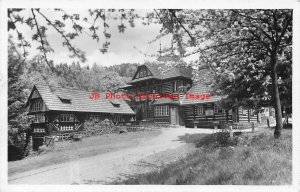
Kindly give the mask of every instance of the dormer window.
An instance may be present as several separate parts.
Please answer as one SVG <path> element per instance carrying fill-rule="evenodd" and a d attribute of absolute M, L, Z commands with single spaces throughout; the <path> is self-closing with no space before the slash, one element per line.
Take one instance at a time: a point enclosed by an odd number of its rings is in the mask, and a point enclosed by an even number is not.
<path fill-rule="evenodd" d="M 118 107 L 119 109 L 120 105 L 121 104 L 113 104 L 114 107 Z"/>
<path fill-rule="evenodd" d="M 71 99 L 67 98 L 63 98 L 58 96 L 61 102 L 65 104 L 71 104 Z"/>
<path fill-rule="evenodd" d="M 62 103 L 69 104 L 71 104 L 71 100 L 67 99 L 60 99 Z"/>
<path fill-rule="evenodd" d="M 111 104 L 115 107 L 119 107 L 118 108 L 120 107 L 120 103 L 117 101 L 113 100 L 109 100 Z"/>

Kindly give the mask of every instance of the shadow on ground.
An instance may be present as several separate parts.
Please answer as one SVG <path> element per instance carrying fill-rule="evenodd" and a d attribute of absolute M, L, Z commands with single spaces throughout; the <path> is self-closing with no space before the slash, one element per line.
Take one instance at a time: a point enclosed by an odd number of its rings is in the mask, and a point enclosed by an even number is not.
<path fill-rule="evenodd" d="M 242 132 L 233 132 L 233 137 L 230 137 L 230 133 L 228 132 L 215 132 L 217 133 L 207 134 L 186 134 L 182 136 L 179 136 L 177 141 L 179 141 L 187 143 L 194 143 L 197 148 L 204 146 L 210 146 L 211 144 L 215 144 L 219 146 L 224 146 L 222 147 L 236 145 L 237 143 L 238 136 L 242 135 Z"/>

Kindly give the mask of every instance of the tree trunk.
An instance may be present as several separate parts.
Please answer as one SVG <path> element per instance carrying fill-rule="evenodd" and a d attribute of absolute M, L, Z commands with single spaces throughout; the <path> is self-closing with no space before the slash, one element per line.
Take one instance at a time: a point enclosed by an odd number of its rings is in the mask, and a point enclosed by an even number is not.
<path fill-rule="evenodd" d="M 275 51 L 275 53 L 271 55 L 271 63 L 270 61 L 271 67 L 271 76 L 273 88 L 273 98 L 275 111 L 276 125 L 274 133 L 274 138 L 278 138 L 281 136 L 281 132 L 283 127 L 282 122 L 282 115 L 281 104 L 279 94 L 277 78 L 277 62 L 278 62 L 277 58 L 277 54 Z"/>

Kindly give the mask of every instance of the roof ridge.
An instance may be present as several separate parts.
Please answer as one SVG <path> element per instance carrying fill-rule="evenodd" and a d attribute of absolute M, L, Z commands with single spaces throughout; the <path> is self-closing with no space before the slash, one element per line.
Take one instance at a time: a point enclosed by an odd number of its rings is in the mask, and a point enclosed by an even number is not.
<path fill-rule="evenodd" d="M 91 92 L 84 90 L 76 89 L 67 87 L 67 88 L 55 86 L 51 86 L 46 84 L 35 84 L 36 87 L 49 110 L 69 111 L 88 112 L 94 112 L 124 114 L 135 114 L 135 113 L 126 102 L 122 97 L 117 101 L 112 101 L 115 103 L 119 103 L 120 107 L 116 108 L 109 100 L 109 99 L 102 95 L 106 93 L 100 93 L 101 97 L 98 99 L 92 99 L 88 96 Z M 71 99 L 73 101 L 69 104 L 64 104 L 59 98 L 67 99 Z"/>

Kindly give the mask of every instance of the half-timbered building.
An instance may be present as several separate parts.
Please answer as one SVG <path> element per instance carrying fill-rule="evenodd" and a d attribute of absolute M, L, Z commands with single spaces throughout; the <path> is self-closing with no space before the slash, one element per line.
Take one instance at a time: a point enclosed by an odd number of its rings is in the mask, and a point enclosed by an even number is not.
<path fill-rule="evenodd" d="M 99 98 L 91 98 L 91 92 L 82 91 L 80 90 L 56 87 L 52 87 L 47 85 L 35 85 L 33 88 L 26 105 L 29 107 L 29 114 L 35 116 L 35 120 L 32 124 L 33 147 L 35 148 L 42 144 L 43 140 L 46 135 L 56 135 L 64 133 L 76 132 L 83 129 L 84 123 L 87 120 L 92 120 L 98 122 L 107 119 L 120 123 L 132 121 L 135 117 L 135 113 L 123 99 L 106 99 L 105 94 L 99 93 Z"/>
<path fill-rule="evenodd" d="M 164 69 L 162 63 L 146 63 L 143 65 L 139 66 L 135 74 L 132 79 L 127 86 L 123 87 L 126 91 L 130 93 L 135 101 L 135 109 L 137 116 L 137 120 L 151 121 L 155 123 L 168 124 L 179 124 L 184 125 L 184 117 L 180 114 L 182 114 L 180 106 L 179 98 L 170 98 L 169 96 L 173 96 L 179 95 L 183 93 L 181 89 L 183 87 L 190 87 L 192 83 L 191 76 L 191 68 L 181 67 L 174 68 L 170 70 Z M 139 95 L 150 95 L 153 94 L 157 94 L 163 97 L 160 98 L 139 97 Z"/>
<path fill-rule="evenodd" d="M 206 82 L 202 81 L 193 84 L 192 79 L 191 68 L 176 67 L 164 72 L 161 68 L 166 64 L 162 61 L 154 63 L 146 63 L 143 65 L 139 66 L 129 85 L 122 88 L 134 95 L 147 93 L 172 94 L 177 94 L 180 96 L 175 99 L 165 98 L 149 99 L 135 98 L 135 103 L 134 108 L 136 112 L 138 120 L 147 121 L 151 121 L 155 123 L 166 124 L 184 125 L 187 127 L 213 127 L 215 123 L 228 122 L 237 122 L 241 123 L 258 122 L 260 121 L 259 114 L 252 109 L 241 107 L 236 107 L 229 110 L 221 108 L 220 101 L 225 98 L 225 96 L 213 95 Z M 211 71 L 203 68 L 199 73 L 199 79 L 207 79 L 211 78 Z M 207 94 L 209 98 L 204 98 Z"/>

